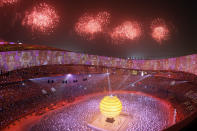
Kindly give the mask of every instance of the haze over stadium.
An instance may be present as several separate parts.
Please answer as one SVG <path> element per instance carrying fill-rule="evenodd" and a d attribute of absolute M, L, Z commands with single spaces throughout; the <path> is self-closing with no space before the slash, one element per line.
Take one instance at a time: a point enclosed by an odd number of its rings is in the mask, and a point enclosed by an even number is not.
<path fill-rule="evenodd" d="M 141 130 L 139 131 L 182 130 L 188 130 L 196 124 L 197 116 L 197 68 L 196 64 L 197 58 L 197 43 L 196 17 L 195 13 L 197 9 L 192 1 L 160 1 L 152 0 L 148 1 L 122 0 L 113 1 L 71 0 L 31 0 L 27 1 L 23 0 L 0 0 L 0 75 L 0 130 L 7 131 L 42 131 L 49 130 L 53 131 L 74 130 L 86 131 L 91 130 L 120 131 Z"/>

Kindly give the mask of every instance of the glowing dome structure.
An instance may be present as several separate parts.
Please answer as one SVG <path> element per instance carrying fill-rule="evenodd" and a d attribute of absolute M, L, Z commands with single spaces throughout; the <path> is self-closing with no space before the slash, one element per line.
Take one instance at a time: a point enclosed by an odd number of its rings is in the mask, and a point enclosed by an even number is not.
<path fill-rule="evenodd" d="M 122 109 L 122 104 L 120 100 L 119 100 L 117 96 L 106 96 L 101 100 L 100 105 L 100 111 L 105 117 L 109 118 L 113 118 L 117 116 L 121 113 Z"/>

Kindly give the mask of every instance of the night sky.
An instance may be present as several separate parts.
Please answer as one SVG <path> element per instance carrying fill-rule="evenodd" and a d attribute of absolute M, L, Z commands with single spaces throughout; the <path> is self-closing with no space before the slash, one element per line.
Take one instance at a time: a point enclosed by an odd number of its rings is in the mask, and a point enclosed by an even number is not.
<path fill-rule="evenodd" d="M 34 33 L 20 24 L 25 14 L 25 11 L 31 8 L 37 3 L 43 0 L 21 0 L 21 2 L 15 5 L 0 7 L 0 38 L 6 41 L 45 45 L 77 52 L 80 52 L 105 56 L 124 57 L 138 56 L 144 58 L 150 57 L 177 56 L 195 53 L 197 53 L 197 5 L 194 1 L 182 0 L 97 0 L 44 0 L 47 2 L 54 6 L 61 18 L 59 24 L 53 33 L 45 35 L 38 33 Z M 100 11 L 108 11 L 111 15 L 109 27 L 113 27 L 125 20 L 134 19 L 142 24 L 144 35 L 139 40 L 126 42 L 118 45 L 112 43 L 106 36 L 107 35 L 99 34 L 94 40 L 88 40 L 76 34 L 73 28 L 79 17 L 88 12 L 97 12 Z M 150 24 L 154 18 L 161 18 L 170 23 L 172 32 L 170 39 L 166 40 L 160 45 L 148 35 Z"/>

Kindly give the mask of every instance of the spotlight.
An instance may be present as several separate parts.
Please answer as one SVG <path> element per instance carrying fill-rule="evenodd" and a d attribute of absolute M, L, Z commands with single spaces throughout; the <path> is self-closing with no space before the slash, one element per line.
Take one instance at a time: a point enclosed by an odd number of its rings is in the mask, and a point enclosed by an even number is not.
<path fill-rule="evenodd" d="M 72 75 L 73 74 L 68 74 L 67 77 L 71 77 Z"/>
<path fill-rule="evenodd" d="M 174 80 L 170 82 L 170 86 L 174 86 L 176 84 L 176 80 L 175 82 Z"/>
<path fill-rule="evenodd" d="M 144 72 L 142 70 L 141 75 L 142 76 L 144 76 Z"/>
<path fill-rule="evenodd" d="M 111 73 L 106 73 L 108 75 Z"/>
<path fill-rule="evenodd" d="M 67 80 L 72 77 L 72 74 L 67 74 L 65 78 L 65 80 Z"/>
<path fill-rule="evenodd" d="M 56 89 L 52 87 L 51 90 L 52 92 L 56 92 Z"/>
<path fill-rule="evenodd" d="M 12 42 L 9 42 L 9 44 L 13 44 L 12 45 L 16 43 Z"/>
<path fill-rule="evenodd" d="M 43 89 L 41 90 L 42 92 L 42 94 L 46 95 L 47 93 L 47 91 Z"/>

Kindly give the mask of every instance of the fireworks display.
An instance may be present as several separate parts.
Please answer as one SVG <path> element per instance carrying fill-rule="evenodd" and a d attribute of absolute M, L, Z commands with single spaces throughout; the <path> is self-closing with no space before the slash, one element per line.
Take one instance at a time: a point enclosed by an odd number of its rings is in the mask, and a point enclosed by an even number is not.
<path fill-rule="evenodd" d="M 100 12 L 96 15 L 88 14 L 87 13 L 85 14 L 81 17 L 79 19 L 75 26 L 75 31 L 78 35 L 83 36 L 85 36 L 89 38 L 89 39 L 93 39 L 95 35 L 96 34 L 102 32 L 104 28 L 108 23 L 109 25 L 110 14 L 107 12 Z"/>
<path fill-rule="evenodd" d="M 113 29 L 112 33 L 110 33 L 110 35 L 112 39 L 115 43 L 118 43 L 122 41 L 129 40 L 134 40 L 140 37 L 141 35 L 141 26 L 136 22 L 129 21 L 125 21 L 125 22 L 118 26 Z"/>
<path fill-rule="evenodd" d="M 7 5 L 13 5 L 19 2 L 19 0 L 0 0 L 0 7 Z"/>
<path fill-rule="evenodd" d="M 169 39 L 170 33 L 170 31 L 168 27 L 163 19 L 157 19 L 153 20 L 153 21 L 151 25 L 151 35 L 153 39 L 160 43 L 161 43 L 165 40 Z"/>
<path fill-rule="evenodd" d="M 74 27 L 74 32 L 81 37 L 86 39 L 87 40 L 91 40 L 95 38 L 100 34 L 106 34 L 110 40 L 113 44 L 118 44 L 127 43 L 127 41 L 134 41 L 139 40 L 144 32 L 141 25 L 135 20 L 125 20 L 121 23 L 113 28 L 110 27 L 113 27 L 108 25 L 112 22 L 110 22 L 111 14 L 107 11 L 99 11 L 95 13 L 91 12 L 87 12 L 80 17 L 79 17 L 77 22 L 73 25 Z M 24 17 L 22 19 L 22 23 L 20 24 L 26 28 L 31 30 L 32 34 L 36 33 L 45 34 L 50 34 L 56 29 L 60 22 L 60 17 L 56 9 L 51 4 L 44 2 L 40 2 L 42 3 L 37 4 L 23 13 L 19 12 L 16 12 L 16 18 L 21 18 L 22 14 L 24 14 Z M 161 44 L 165 41 L 168 40 L 173 33 L 173 26 L 162 19 L 161 18 L 157 18 L 152 21 L 150 26 L 150 30 L 147 34 L 158 43 Z M 22 0 L 0 0 L 0 7 L 6 6 L 7 7 L 6 5 L 15 5 L 21 1 Z"/>
<path fill-rule="evenodd" d="M 52 6 L 45 3 L 41 3 L 36 6 L 30 11 L 27 11 L 25 17 L 22 22 L 22 25 L 26 26 L 31 28 L 33 32 L 35 31 L 43 33 L 49 33 L 53 32 L 53 31 L 59 22 L 60 17 L 59 16 L 56 11 Z"/>

